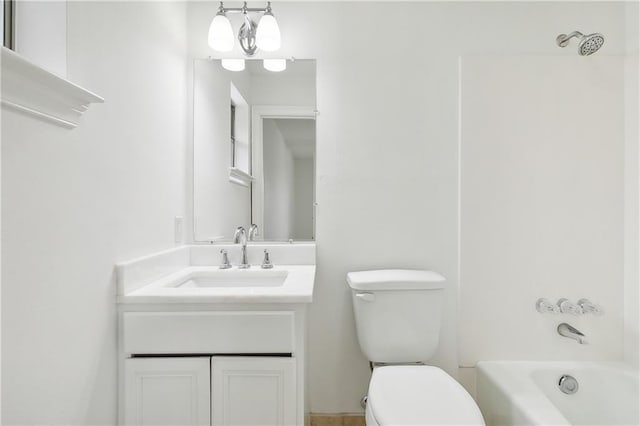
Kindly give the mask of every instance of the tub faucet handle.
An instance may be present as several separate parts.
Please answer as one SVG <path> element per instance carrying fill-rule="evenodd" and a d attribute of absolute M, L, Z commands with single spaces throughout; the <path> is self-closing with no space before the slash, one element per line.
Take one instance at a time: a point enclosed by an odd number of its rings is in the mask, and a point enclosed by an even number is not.
<path fill-rule="evenodd" d="M 583 314 L 582 308 L 580 305 L 572 303 L 567 298 L 563 298 L 558 300 L 557 305 L 560 309 L 560 312 L 569 314 L 577 316 Z"/>
<path fill-rule="evenodd" d="M 273 265 L 270 260 L 268 250 L 266 249 L 264 249 L 264 257 L 263 262 L 261 266 L 262 269 L 272 269 L 273 267 Z"/>
<path fill-rule="evenodd" d="M 599 305 L 595 304 L 591 302 L 588 299 L 585 298 L 578 300 L 578 304 L 581 308 L 583 313 L 587 314 L 591 313 L 597 316 L 600 316 L 604 314 L 604 312 L 603 308 Z"/>
<path fill-rule="evenodd" d="M 560 310 L 559 306 L 552 303 L 547 299 L 545 298 L 539 298 L 536 302 L 536 310 L 540 313 L 544 313 L 559 314 Z"/>
<path fill-rule="evenodd" d="M 222 255 L 222 262 L 220 266 L 219 265 L 219 269 L 227 269 L 231 268 L 231 265 L 228 258 L 228 254 L 226 249 L 221 249 L 220 252 Z"/>

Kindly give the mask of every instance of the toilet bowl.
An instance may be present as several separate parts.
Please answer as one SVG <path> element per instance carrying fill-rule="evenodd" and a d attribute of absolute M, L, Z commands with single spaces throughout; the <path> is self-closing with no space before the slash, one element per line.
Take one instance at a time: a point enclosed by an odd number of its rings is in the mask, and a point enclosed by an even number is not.
<path fill-rule="evenodd" d="M 417 364 L 429 360 L 438 347 L 445 280 L 441 275 L 431 271 L 401 270 L 374 270 L 347 273 L 347 281 L 351 289 L 358 339 L 362 351 L 374 366 L 367 397 L 366 414 L 366 424 L 370 426 L 413 425 L 485 425 L 480 410 L 472 398 L 458 382 L 438 367 Z"/>
<path fill-rule="evenodd" d="M 473 399 L 459 383 L 441 369 L 431 366 L 395 365 L 393 366 L 382 366 L 374 368 L 369 387 L 366 411 L 366 422 L 367 426 L 412 425 L 484 425 L 483 418 L 478 407 Z"/>

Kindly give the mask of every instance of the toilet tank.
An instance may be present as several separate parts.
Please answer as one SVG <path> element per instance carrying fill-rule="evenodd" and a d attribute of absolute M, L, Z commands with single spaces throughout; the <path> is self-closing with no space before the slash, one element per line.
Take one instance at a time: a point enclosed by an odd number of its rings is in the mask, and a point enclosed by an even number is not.
<path fill-rule="evenodd" d="M 408 270 L 375 270 L 347 273 L 347 281 L 351 289 L 358 340 L 362 351 L 370 361 L 382 363 L 404 363 L 426 361 L 430 359 L 438 346 L 441 322 L 444 286 L 445 278 L 440 274 L 430 271 Z"/>

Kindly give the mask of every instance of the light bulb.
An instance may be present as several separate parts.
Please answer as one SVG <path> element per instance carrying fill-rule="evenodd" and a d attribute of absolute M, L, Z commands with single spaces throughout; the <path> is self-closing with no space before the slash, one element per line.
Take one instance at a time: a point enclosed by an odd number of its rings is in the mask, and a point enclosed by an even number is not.
<path fill-rule="evenodd" d="M 208 35 L 208 43 L 211 48 L 217 51 L 224 52 L 232 51 L 234 44 L 234 36 L 230 21 L 228 19 L 223 12 L 218 12 L 211 22 Z"/>
<path fill-rule="evenodd" d="M 275 17 L 268 11 L 262 16 L 259 22 L 256 33 L 256 44 L 259 49 L 269 52 L 279 50 L 281 43 L 280 31 Z"/>
<path fill-rule="evenodd" d="M 285 70 L 286 68 L 286 59 L 264 59 L 263 62 L 263 66 L 266 70 L 274 72 L 280 72 Z"/>
<path fill-rule="evenodd" d="M 226 69 L 227 70 L 236 72 L 245 70 L 245 60 L 243 59 L 222 59 L 221 62 L 222 67 Z"/>

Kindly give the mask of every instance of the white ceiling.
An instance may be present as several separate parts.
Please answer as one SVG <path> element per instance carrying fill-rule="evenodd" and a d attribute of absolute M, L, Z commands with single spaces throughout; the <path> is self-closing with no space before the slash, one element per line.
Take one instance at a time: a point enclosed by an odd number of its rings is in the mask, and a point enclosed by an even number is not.
<path fill-rule="evenodd" d="M 311 119 L 273 119 L 287 145 L 295 158 L 313 158 L 315 151 L 315 120 Z"/>

